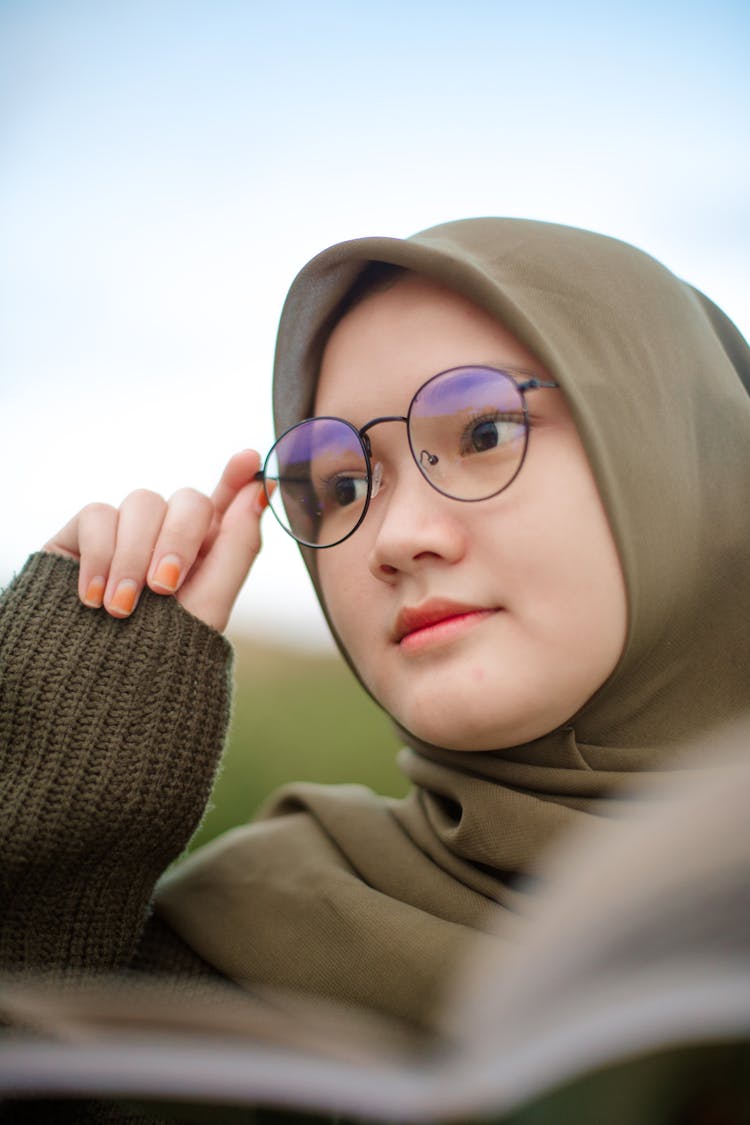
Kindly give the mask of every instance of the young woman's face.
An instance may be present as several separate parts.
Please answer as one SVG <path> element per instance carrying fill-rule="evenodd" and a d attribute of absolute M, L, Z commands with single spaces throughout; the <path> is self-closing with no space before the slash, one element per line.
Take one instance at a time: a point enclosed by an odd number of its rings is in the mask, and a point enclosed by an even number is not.
<path fill-rule="evenodd" d="M 611 674 L 623 649 L 626 627 L 626 597 L 618 556 L 589 465 L 561 389 L 542 389 L 527 392 L 531 429 L 526 459 L 517 478 L 505 491 L 485 501 L 464 503 L 443 496 L 426 483 L 410 456 L 404 424 L 387 422 L 370 430 L 374 461 L 382 464 L 382 482 L 362 524 L 348 540 L 316 554 L 323 594 L 335 628 L 368 689 L 401 725 L 424 741 L 459 750 L 498 749 L 540 737 L 570 719 Z M 315 406 L 316 414 L 341 416 L 359 427 L 379 415 L 405 415 L 414 392 L 435 373 L 468 364 L 527 369 L 549 380 L 539 362 L 512 334 L 462 296 L 410 274 L 390 289 L 370 295 L 338 323 L 325 349 Z"/>

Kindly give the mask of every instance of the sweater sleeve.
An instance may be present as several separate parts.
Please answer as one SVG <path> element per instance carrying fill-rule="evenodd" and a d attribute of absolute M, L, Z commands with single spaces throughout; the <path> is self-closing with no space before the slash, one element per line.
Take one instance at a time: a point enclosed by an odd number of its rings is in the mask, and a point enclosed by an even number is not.
<path fill-rule="evenodd" d="M 34 555 L 0 599 L 0 973 L 29 970 L 69 977 L 84 972 L 116 971 L 129 964 L 144 927 L 155 882 L 170 862 L 180 854 L 199 823 L 214 777 L 228 723 L 231 650 L 226 639 L 183 610 L 173 598 L 160 598 L 146 589 L 131 619 L 120 621 L 82 606 L 77 597 L 77 564 L 55 555 Z"/>

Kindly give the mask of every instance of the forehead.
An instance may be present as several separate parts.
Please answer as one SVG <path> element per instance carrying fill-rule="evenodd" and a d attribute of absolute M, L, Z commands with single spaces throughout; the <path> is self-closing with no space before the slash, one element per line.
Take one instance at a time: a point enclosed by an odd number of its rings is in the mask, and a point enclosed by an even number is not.
<path fill-rule="evenodd" d="M 413 393 L 435 373 L 468 363 L 529 369 L 544 373 L 537 359 L 509 330 L 468 299 L 442 285 L 415 274 L 406 274 L 386 289 L 368 294 L 336 324 L 324 349 L 314 404 L 316 414 L 338 414 L 353 418 L 360 412 L 375 414 L 390 410 L 404 412 Z"/>

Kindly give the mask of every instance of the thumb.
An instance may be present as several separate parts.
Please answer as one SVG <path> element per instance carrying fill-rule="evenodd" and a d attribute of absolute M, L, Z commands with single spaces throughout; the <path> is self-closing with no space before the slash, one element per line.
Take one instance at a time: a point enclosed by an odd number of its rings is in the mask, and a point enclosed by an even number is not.
<path fill-rule="evenodd" d="M 260 519 L 265 506 L 262 484 L 251 482 L 240 489 L 221 517 L 217 531 L 209 550 L 194 569 L 177 594 L 177 598 L 184 608 L 218 631 L 224 631 L 236 599 L 261 546 Z"/>

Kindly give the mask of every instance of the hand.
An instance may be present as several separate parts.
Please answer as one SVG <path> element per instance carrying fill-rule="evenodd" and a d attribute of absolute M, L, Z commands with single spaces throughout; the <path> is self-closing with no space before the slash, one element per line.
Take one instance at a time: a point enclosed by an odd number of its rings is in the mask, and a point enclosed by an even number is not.
<path fill-rule="evenodd" d="M 79 598 L 89 608 L 103 608 L 114 617 L 125 618 L 133 612 L 145 584 L 157 594 L 174 595 L 185 609 L 220 632 L 226 627 L 236 597 L 260 548 L 260 518 L 266 503 L 262 484 L 252 481 L 261 461 L 256 451 L 246 450 L 231 457 L 211 498 L 191 489 L 180 489 L 167 501 L 154 492 L 139 490 L 128 495 L 118 509 L 104 504 L 87 505 L 43 549 L 80 561 Z"/>

